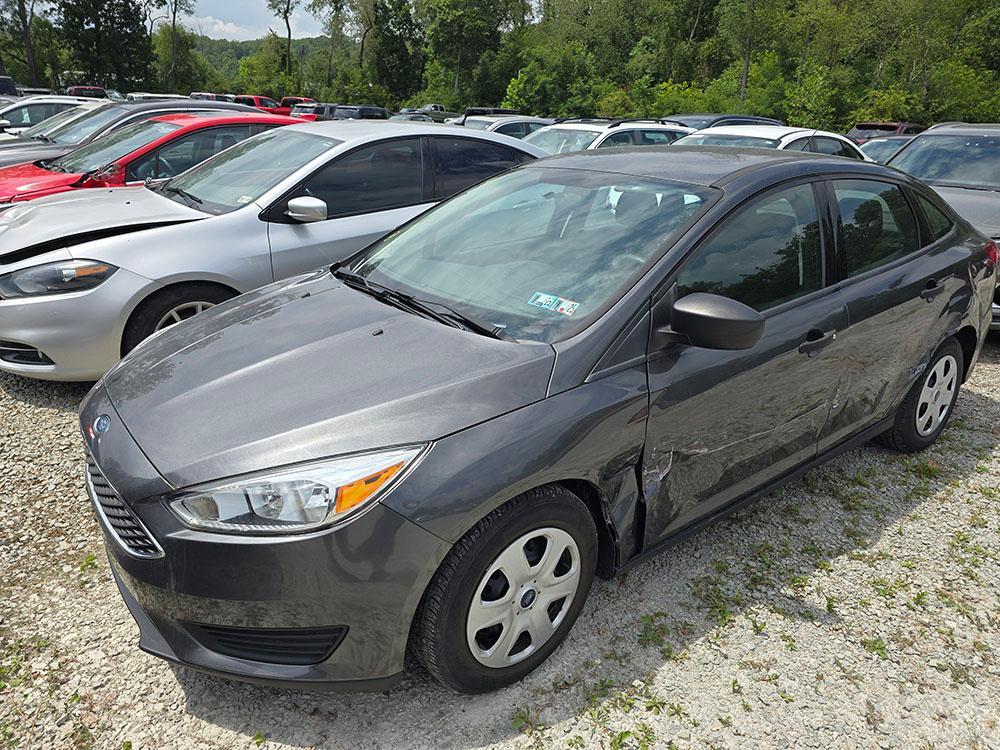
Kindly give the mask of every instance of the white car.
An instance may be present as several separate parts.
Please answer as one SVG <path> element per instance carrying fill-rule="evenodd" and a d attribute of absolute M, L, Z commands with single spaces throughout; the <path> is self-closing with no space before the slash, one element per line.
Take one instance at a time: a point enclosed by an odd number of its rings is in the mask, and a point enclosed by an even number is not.
<path fill-rule="evenodd" d="M 506 115 L 482 115 L 468 116 L 453 123 L 474 129 L 496 132 L 516 138 L 524 138 L 537 130 L 554 123 L 555 119 L 520 115 Z"/>
<path fill-rule="evenodd" d="M 0 144 L 17 140 L 33 139 L 45 142 L 50 134 L 71 123 L 93 110 L 107 103 L 103 100 L 97 99 L 89 99 L 88 101 L 62 111 L 23 131 L 16 135 L 7 131 L 0 133 Z"/>
<path fill-rule="evenodd" d="M 849 158 L 874 163 L 874 159 L 870 158 L 849 139 L 842 135 L 826 131 L 785 126 L 755 125 L 725 126 L 702 129 L 677 141 L 675 145 L 692 145 L 771 148 L 781 150 L 793 150 L 818 153 Z"/>
<path fill-rule="evenodd" d="M 696 131 L 692 128 L 655 119 L 571 119 L 559 121 L 552 125 L 542 128 L 527 136 L 524 140 L 552 154 L 557 154 L 602 148 L 667 145 L 688 134 Z"/>
<path fill-rule="evenodd" d="M 338 120 L 280 127 L 249 138 L 176 177 L 149 187 L 83 190 L 0 207 L 0 370 L 37 378 L 56 380 L 95 380 L 145 338 L 237 294 L 344 259 L 448 197 L 491 176 L 546 155 L 541 150 L 504 135 L 428 123 L 369 120 Z"/>
<path fill-rule="evenodd" d="M 20 99 L 0 108 L 0 130 L 5 135 L 13 137 L 55 115 L 84 103 L 88 102 L 101 101 L 80 97 L 53 95 L 39 95 Z"/>

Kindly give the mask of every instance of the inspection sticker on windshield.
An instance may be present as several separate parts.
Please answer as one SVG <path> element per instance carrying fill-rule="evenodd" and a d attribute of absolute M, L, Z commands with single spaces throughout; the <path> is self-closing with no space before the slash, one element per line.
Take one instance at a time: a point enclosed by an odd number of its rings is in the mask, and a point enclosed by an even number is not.
<path fill-rule="evenodd" d="M 253 196 L 246 195 L 240 196 L 237 200 L 238 203 L 244 205 L 249 203 L 254 200 Z"/>
<path fill-rule="evenodd" d="M 580 303 L 553 295 L 539 292 L 535 292 L 528 302 L 528 304 L 557 312 L 564 315 L 571 316 L 575 313 L 578 308 Z"/>

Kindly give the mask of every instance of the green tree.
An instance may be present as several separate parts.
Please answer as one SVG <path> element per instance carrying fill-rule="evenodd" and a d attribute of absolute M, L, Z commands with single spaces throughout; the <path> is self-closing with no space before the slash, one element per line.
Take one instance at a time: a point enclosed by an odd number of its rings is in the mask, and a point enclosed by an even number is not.
<path fill-rule="evenodd" d="M 140 87 L 148 83 L 151 57 L 150 41 L 142 8 L 136 0 L 58 0 L 56 10 L 64 42 L 69 50 L 70 63 L 88 81 L 125 89 Z"/>
<path fill-rule="evenodd" d="M 286 27 L 286 44 L 285 59 L 286 63 L 285 72 L 286 76 L 291 76 L 292 56 L 292 34 L 290 22 L 292 14 L 300 4 L 301 0 L 267 0 L 267 5 L 270 11 L 277 16 L 282 19 Z"/>
<path fill-rule="evenodd" d="M 489 0 L 422 0 L 422 10 L 429 51 L 453 76 L 453 91 L 457 96 L 463 83 L 467 83 L 475 66 L 485 51 L 495 49 L 499 46 L 501 17 L 495 11 L 494 3 Z"/>
<path fill-rule="evenodd" d="M 741 62 L 741 72 L 739 86 L 739 100 L 741 104 L 746 102 L 750 67 L 754 55 L 774 39 L 779 21 L 780 5 L 777 0 L 721 0 L 717 7 L 718 25 L 719 34 L 729 45 Z"/>
<path fill-rule="evenodd" d="M 374 7 L 374 22 L 369 49 L 371 63 L 368 67 L 373 73 L 374 82 L 386 89 L 395 101 L 406 99 L 420 88 L 423 68 L 422 34 L 412 15 L 409 0 L 376 0 Z"/>

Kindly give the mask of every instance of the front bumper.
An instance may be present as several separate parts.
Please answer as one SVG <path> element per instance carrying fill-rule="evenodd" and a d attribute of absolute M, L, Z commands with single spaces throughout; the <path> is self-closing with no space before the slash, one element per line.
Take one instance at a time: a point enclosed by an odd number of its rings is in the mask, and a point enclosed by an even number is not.
<path fill-rule="evenodd" d="M 116 583 L 140 630 L 140 649 L 170 661 L 237 680 L 307 689 L 384 690 L 401 677 L 411 621 L 426 586 L 450 545 L 378 502 L 348 523 L 322 531 L 284 537 L 253 537 L 202 532 L 184 527 L 159 498 L 171 488 L 154 470 L 126 430 L 100 386 L 84 402 L 81 420 L 91 456 L 110 486 L 156 543 L 157 554 L 138 555 L 126 545 L 104 512 L 98 514 Z M 311 660 L 287 644 L 299 633 L 336 633 L 322 654 Z M 104 434 L 89 436 L 91 424 L 101 414 L 109 414 L 113 425 Z M 207 631 L 223 631 L 223 638 L 206 638 Z"/>
<path fill-rule="evenodd" d="M 122 334 L 128 317 L 136 302 L 157 286 L 154 282 L 120 268 L 106 281 L 94 289 L 67 294 L 0 300 L 0 370 L 37 379 L 64 381 L 93 381 L 99 378 L 120 359 Z"/>

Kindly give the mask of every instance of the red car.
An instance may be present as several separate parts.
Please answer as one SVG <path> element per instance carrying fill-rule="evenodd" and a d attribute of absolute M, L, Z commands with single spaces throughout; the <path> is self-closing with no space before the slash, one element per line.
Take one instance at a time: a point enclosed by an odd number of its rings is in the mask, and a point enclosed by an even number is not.
<path fill-rule="evenodd" d="M 925 130 L 925 126 L 910 122 L 861 122 L 855 124 L 846 135 L 856 143 L 862 144 L 871 139 L 899 135 L 914 135 Z"/>
<path fill-rule="evenodd" d="M 130 125 L 100 138 L 57 159 L 22 164 L 0 169 L 0 203 L 23 201 L 82 188 L 140 185 L 147 179 L 167 178 L 181 173 L 219 152 L 251 136 L 272 128 L 303 122 L 294 118 L 262 114 L 196 112 L 164 115 Z"/>
<path fill-rule="evenodd" d="M 314 102 L 314 100 L 303 97 L 283 97 L 280 103 L 269 97 L 258 95 L 240 95 L 235 97 L 235 103 L 251 106 L 271 114 L 286 116 L 290 115 L 292 109 L 296 104 L 304 102 Z"/>

